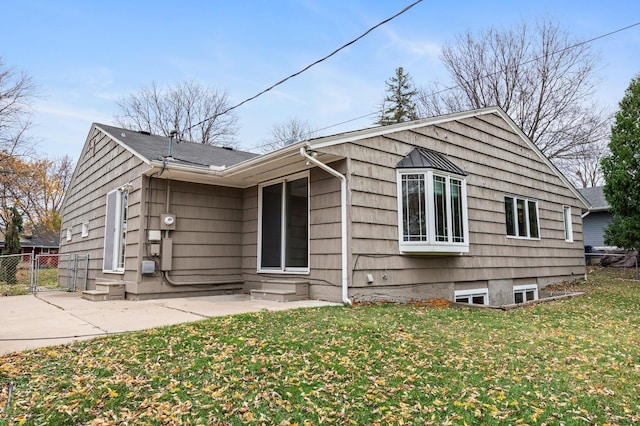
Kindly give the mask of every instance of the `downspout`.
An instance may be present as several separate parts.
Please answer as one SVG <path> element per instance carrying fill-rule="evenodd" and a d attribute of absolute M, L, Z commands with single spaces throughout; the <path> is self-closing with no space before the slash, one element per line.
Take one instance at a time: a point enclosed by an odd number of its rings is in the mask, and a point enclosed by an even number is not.
<path fill-rule="evenodd" d="M 341 253 L 342 275 L 342 299 L 343 303 L 351 305 L 352 301 L 348 297 L 348 274 L 347 267 L 348 263 L 347 242 L 347 194 L 346 177 L 342 174 L 326 165 L 307 153 L 306 148 L 301 146 L 299 154 L 309 162 L 317 166 L 323 170 L 340 179 L 341 185 Z"/>

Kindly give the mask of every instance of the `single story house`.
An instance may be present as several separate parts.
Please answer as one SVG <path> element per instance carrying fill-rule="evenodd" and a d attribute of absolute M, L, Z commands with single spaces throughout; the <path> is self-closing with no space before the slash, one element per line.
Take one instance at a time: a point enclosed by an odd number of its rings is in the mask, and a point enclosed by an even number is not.
<path fill-rule="evenodd" d="M 612 214 L 610 210 L 610 206 L 604 195 L 603 186 L 577 189 L 590 204 L 590 208 L 582 215 L 583 224 L 584 244 L 598 250 L 610 249 L 611 247 L 606 246 L 604 240 L 604 230 L 608 224 L 612 221 Z"/>
<path fill-rule="evenodd" d="M 305 297 L 347 303 L 354 301 L 413 301 L 444 298 L 451 301 L 490 305 L 508 304 L 537 298 L 539 290 L 550 284 L 582 278 L 585 273 L 581 211 L 589 206 L 584 198 L 500 108 L 493 107 L 305 140 L 262 155 L 191 143 L 100 124 L 92 124 L 64 201 L 61 252 L 90 254 L 88 286 L 99 299 L 119 287 L 119 296 L 136 300 L 154 298 L 242 292 L 283 300 Z"/>
<path fill-rule="evenodd" d="M 53 255 L 58 254 L 59 248 L 59 233 L 53 230 L 36 229 L 28 228 L 20 234 L 20 246 L 24 261 L 27 261 L 30 254 L 37 255 Z M 0 231 L 0 252 L 4 251 L 5 243 L 5 236 L 3 231 Z"/>

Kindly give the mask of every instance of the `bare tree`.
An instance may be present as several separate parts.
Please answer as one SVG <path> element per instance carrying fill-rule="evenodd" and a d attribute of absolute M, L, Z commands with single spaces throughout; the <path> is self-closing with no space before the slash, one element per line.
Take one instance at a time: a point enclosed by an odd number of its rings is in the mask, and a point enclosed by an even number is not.
<path fill-rule="evenodd" d="M 25 135 L 27 130 L 31 123 L 31 104 L 37 94 L 37 88 L 30 76 L 23 72 L 18 72 L 14 69 L 5 67 L 2 57 L 0 57 L 0 152 L 0 164 L 10 156 L 25 154 L 30 148 Z"/>
<path fill-rule="evenodd" d="M 577 188 L 584 188 L 604 185 L 604 179 L 600 165 L 601 161 L 608 152 L 606 144 L 600 143 L 593 143 L 579 148 L 573 161 L 566 161 L 562 168 L 570 179 Z"/>
<path fill-rule="evenodd" d="M 42 205 L 46 207 L 45 211 L 51 211 L 59 213 L 62 206 L 62 202 L 65 194 L 70 184 L 73 173 L 75 168 L 75 164 L 71 156 L 66 155 L 47 161 L 46 181 L 50 187 L 43 191 Z"/>
<path fill-rule="evenodd" d="M 205 87 L 193 81 L 188 81 L 181 84 L 164 88 L 160 88 L 154 83 L 149 87 L 118 101 L 117 104 L 120 110 L 120 114 L 116 116 L 116 121 L 120 126 L 148 132 L 165 136 L 169 136 L 173 130 L 177 130 L 183 139 L 208 145 L 238 146 L 238 142 L 234 139 L 238 131 L 237 124 L 237 116 L 232 112 L 227 112 L 229 104 L 226 92 Z"/>
<path fill-rule="evenodd" d="M 612 121 L 612 117 L 601 113 L 595 106 L 592 111 L 597 111 L 591 114 L 588 108 L 579 121 L 567 129 L 572 133 L 566 135 L 567 139 L 571 138 L 575 143 L 561 156 L 557 156 L 554 162 L 564 172 L 566 177 L 577 187 L 589 187 L 598 186 L 604 184 L 604 179 L 600 165 L 602 159 L 608 152 L 607 144 L 610 137 L 610 128 Z"/>
<path fill-rule="evenodd" d="M 418 104 L 421 115 L 427 116 L 497 105 L 507 112 L 524 132 L 541 150 L 546 156 L 557 164 L 575 159 L 582 150 L 581 146 L 600 139 L 598 128 L 608 121 L 605 112 L 593 106 L 591 102 L 595 87 L 600 83 L 595 73 L 599 58 L 590 45 L 572 40 L 567 32 L 563 31 L 558 24 L 546 19 L 539 21 L 533 30 L 523 23 L 509 30 L 502 31 L 492 28 L 482 31 L 476 36 L 470 33 L 457 37 L 455 43 L 444 46 L 441 57 L 452 81 L 447 87 L 437 83 L 419 91 Z"/>
<path fill-rule="evenodd" d="M 309 123 L 296 117 L 293 117 L 285 122 L 273 125 L 269 136 L 260 147 L 263 152 L 269 152 L 299 141 L 309 139 L 315 137 L 315 131 L 313 131 Z"/>

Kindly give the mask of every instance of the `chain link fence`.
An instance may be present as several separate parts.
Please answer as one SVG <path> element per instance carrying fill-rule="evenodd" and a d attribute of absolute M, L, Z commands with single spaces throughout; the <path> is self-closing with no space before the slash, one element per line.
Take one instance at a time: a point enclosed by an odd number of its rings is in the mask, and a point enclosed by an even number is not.
<path fill-rule="evenodd" d="M 32 254 L 16 254 L 14 255 L 4 255 L 0 256 L 0 283 L 7 285 L 30 285 L 31 281 L 31 272 Z"/>
<path fill-rule="evenodd" d="M 31 291 L 35 293 L 45 291 L 53 291 L 57 290 L 68 291 L 86 290 L 86 284 L 88 269 L 88 255 L 68 254 L 41 254 L 35 256 L 34 263 L 33 283 Z"/>
<path fill-rule="evenodd" d="M 88 264 L 89 256 L 87 255 L 69 254 L 67 255 L 60 255 L 58 262 L 58 286 L 62 288 L 70 290 L 68 291 L 86 290 L 86 286 L 88 269 Z"/>
<path fill-rule="evenodd" d="M 0 256 L 0 286 L 3 292 L 14 294 L 34 293 L 46 291 L 69 291 L 86 290 L 89 256 L 74 254 L 29 254 L 5 255 Z"/>

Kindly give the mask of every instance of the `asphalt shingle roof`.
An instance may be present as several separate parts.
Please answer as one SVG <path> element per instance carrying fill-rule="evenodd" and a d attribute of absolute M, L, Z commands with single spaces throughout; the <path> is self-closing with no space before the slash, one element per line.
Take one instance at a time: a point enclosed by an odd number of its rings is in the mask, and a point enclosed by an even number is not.
<path fill-rule="evenodd" d="M 257 156 L 258 154 L 226 148 L 206 145 L 185 141 L 177 143 L 174 141 L 172 145 L 172 156 L 176 163 L 199 166 L 231 166 Z M 147 133 L 96 123 L 96 126 L 102 129 L 137 153 L 141 156 L 151 161 L 160 160 L 168 156 L 171 138 L 157 135 L 151 135 Z"/>
<path fill-rule="evenodd" d="M 59 236 L 58 232 L 51 230 L 33 230 L 31 235 L 27 236 L 24 232 L 20 236 L 20 244 L 22 248 L 37 247 L 44 247 L 55 248 L 59 247 Z M 0 247 L 5 247 L 5 234 L 3 230 L 0 230 Z"/>
<path fill-rule="evenodd" d="M 583 188 L 579 188 L 578 190 L 587 200 L 591 205 L 591 210 L 605 210 L 610 208 L 609 204 L 606 199 L 604 195 L 602 185 L 597 187 Z"/>

